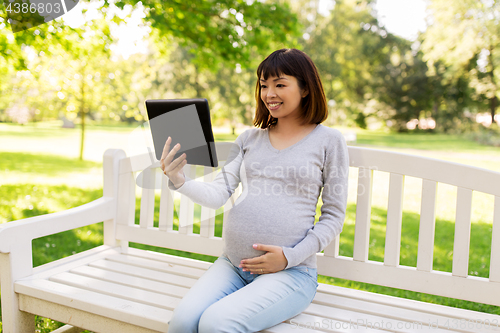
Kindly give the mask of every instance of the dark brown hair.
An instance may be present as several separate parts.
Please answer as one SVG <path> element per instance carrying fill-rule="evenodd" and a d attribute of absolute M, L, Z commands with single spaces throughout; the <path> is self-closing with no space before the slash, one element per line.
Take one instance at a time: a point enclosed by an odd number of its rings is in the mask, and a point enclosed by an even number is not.
<path fill-rule="evenodd" d="M 300 89 L 308 89 L 308 94 L 301 100 L 302 118 L 304 124 L 318 124 L 326 120 L 328 116 L 328 112 L 325 94 L 323 88 L 317 69 L 313 62 L 307 54 L 297 49 L 292 48 L 290 49 L 285 48 L 273 52 L 260 64 L 257 70 L 257 81 L 255 95 L 257 105 L 253 123 L 256 127 L 265 128 L 273 126 L 277 123 L 278 119 L 272 117 L 263 101 L 261 99 L 261 89 L 260 78 L 263 77 L 266 81 L 269 76 L 273 76 L 288 75 L 296 78 Z"/>

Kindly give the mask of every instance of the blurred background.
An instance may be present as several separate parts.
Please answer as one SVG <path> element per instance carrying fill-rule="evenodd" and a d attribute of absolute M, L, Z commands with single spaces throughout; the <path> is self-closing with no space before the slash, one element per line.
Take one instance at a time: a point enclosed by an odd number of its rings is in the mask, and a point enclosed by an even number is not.
<path fill-rule="evenodd" d="M 67 14 L 53 21 L 14 34 L 7 19 L 6 8 L 0 3 L 0 214 L 0 223 L 72 208 L 102 196 L 102 154 L 108 148 L 128 148 L 131 132 L 147 120 L 144 104 L 145 99 L 207 97 L 211 109 L 216 141 L 231 141 L 252 124 L 255 105 L 256 67 L 267 55 L 279 48 L 292 47 L 305 51 L 318 67 L 328 100 L 329 118 L 324 124 L 342 130 L 350 144 L 398 151 L 443 159 L 498 171 L 500 164 L 500 139 L 498 101 L 500 94 L 500 0 L 230 0 L 180 1 L 127 0 L 123 1 L 82 1 Z M 34 241 L 34 261 L 37 265 L 102 243 L 102 227 L 97 225 Z M 402 263 L 411 266 L 415 263 L 419 207 L 416 203 L 422 186 L 408 181 L 409 191 L 405 192 Z M 441 238 L 434 266 L 451 272 L 455 203 L 443 198 L 438 206 L 436 236 Z M 492 197 L 474 196 L 472 243 L 487 244 L 491 241 Z M 383 257 L 386 203 L 383 195 L 374 199 L 371 261 Z M 401 292 L 403 296 L 495 313 L 499 309 Z M 489 252 L 471 253 L 473 275 L 488 276 Z M 353 225 L 355 198 L 351 197 L 344 235 L 348 237 Z M 49 332 L 60 324 L 38 317 L 38 331 Z M 342 282 L 346 286 L 390 293 L 367 285 Z M 443 197 L 457 190 L 440 186 Z M 349 244 L 347 240 L 340 254 L 349 255 Z M 320 282 L 336 283 L 326 278 Z"/>

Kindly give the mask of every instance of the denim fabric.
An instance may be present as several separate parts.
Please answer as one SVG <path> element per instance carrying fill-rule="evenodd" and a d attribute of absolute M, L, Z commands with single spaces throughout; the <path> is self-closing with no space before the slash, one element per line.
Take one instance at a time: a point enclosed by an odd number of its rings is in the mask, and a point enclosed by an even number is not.
<path fill-rule="evenodd" d="M 317 269 L 304 266 L 295 266 L 275 273 L 265 274 L 251 274 L 234 265 L 223 255 L 217 259 L 187 293 L 175 309 L 172 318 L 169 323 L 169 333 L 192 333 L 225 332 L 229 333 L 248 332 L 256 332 L 271 327 L 297 315 L 307 308 L 312 301 L 316 293 L 317 284 Z"/>

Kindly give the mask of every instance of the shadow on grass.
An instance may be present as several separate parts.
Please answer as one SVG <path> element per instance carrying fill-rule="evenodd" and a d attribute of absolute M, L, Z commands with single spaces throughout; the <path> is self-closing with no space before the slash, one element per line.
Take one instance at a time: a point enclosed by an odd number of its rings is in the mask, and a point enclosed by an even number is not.
<path fill-rule="evenodd" d="M 66 174 L 75 173 L 85 173 L 92 168 L 102 168 L 102 163 L 100 163 L 89 161 L 81 161 L 75 158 L 69 158 L 59 155 L 36 154 L 12 152 L 0 152 L 0 171 L 6 172 L 9 171 L 15 171 L 21 173 L 32 173 L 39 176 L 62 177 Z"/>

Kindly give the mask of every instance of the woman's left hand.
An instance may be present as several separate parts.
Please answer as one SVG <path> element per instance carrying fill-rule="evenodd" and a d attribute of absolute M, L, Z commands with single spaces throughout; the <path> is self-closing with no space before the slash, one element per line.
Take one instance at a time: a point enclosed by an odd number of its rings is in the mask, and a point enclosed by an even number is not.
<path fill-rule="evenodd" d="M 285 269 L 288 263 L 286 258 L 281 247 L 279 246 L 258 244 L 254 244 L 253 247 L 254 249 L 264 251 L 268 251 L 264 255 L 250 259 L 246 259 L 242 260 L 239 266 L 244 271 L 248 271 L 252 274 L 261 274 L 274 273 Z"/>

